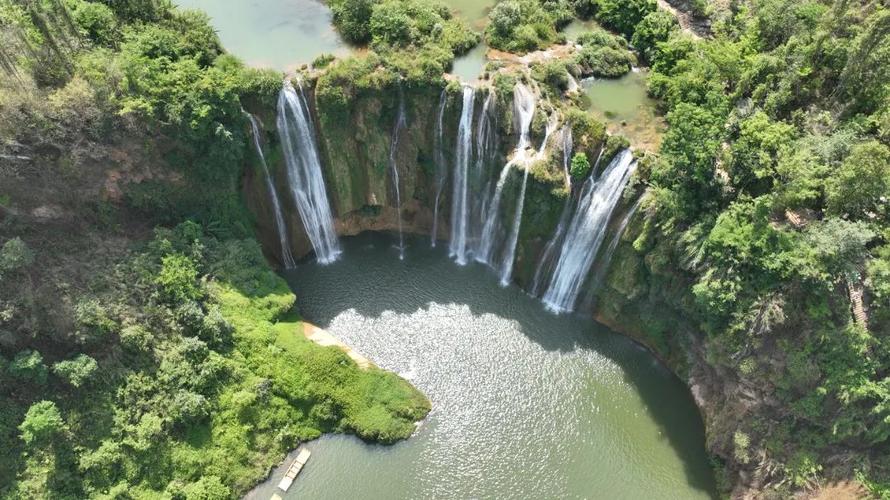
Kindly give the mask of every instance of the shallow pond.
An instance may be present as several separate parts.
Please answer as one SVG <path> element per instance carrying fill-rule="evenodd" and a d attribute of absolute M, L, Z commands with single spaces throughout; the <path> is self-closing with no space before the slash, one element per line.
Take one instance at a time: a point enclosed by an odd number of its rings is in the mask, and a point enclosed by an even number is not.
<path fill-rule="evenodd" d="M 176 4 L 182 8 L 204 10 L 211 18 L 213 26 L 217 30 L 224 47 L 251 66 L 290 70 L 311 62 L 321 54 L 344 56 L 349 54 L 353 48 L 344 42 L 332 25 L 332 11 L 323 3 L 316 0 L 176 0 Z M 485 25 L 488 11 L 494 4 L 494 0 L 449 0 L 442 2 L 464 19 L 476 30 L 481 32 Z M 469 64 L 478 64 L 478 57 L 465 59 Z"/>
<path fill-rule="evenodd" d="M 487 56 L 488 46 L 484 43 L 479 43 L 478 45 L 466 53 L 456 58 L 453 64 L 450 72 L 459 77 L 462 82 L 472 83 L 477 81 L 483 72 L 487 61 Z"/>
<path fill-rule="evenodd" d="M 280 468 L 248 497 L 266 500 L 275 492 L 288 498 L 376 499 L 403 498 L 531 498 L 692 499 L 713 497 L 714 486 L 705 451 L 702 423 L 687 388 L 642 347 L 580 316 L 552 316 L 534 299 L 515 287 L 500 288 L 496 277 L 481 265 L 457 266 L 447 258 L 447 244 L 431 250 L 427 238 L 409 238 L 406 260 L 400 262 L 391 235 L 368 233 L 343 240 L 344 258 L 331 266 L 303 263 L 286 276 L 298 296 L 298 306 L 305 319 L 326 329 L 386 369 L 406 377 L 432 400 L 432 411 L 410 439 L 392 446 L 371 445 L 349 436 L 327 436 L 306 445 L 314 454 L 286 496 L 275 488 L 284 471 Z"/>
<path fill-rule="evenodd" d="M 662 135 L 666 128 L 664 121 L 656 112 L 656 102 L 646 94 L 646 70 L 636 69 L 619 78 L 615 79 L 586 79 L 581 83 L 589 104 L 589 111 L 596 117 L 606 122 L 610 132 L 622 134 L 629 138 L 634 146 L 655 151 L 660 144 Z"/>
<path fill-rule="evenodd" d="M 179 7 L 204 10 L 211 18 L 224 47 L 250 65 L 285 70 L 291 70 L 302 64 L 311 62 L 321 54 L 347 55 L 351 50 L 332 27 L 332 14 L 329 8 L 321 2 L 313 0 L 175 0 Z"/>

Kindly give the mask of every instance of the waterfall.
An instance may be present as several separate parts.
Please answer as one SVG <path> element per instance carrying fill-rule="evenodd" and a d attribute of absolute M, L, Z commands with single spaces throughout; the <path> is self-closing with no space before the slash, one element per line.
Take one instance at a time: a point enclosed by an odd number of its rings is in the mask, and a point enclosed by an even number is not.
<path fill-rule="evenodd" d="M 572 201 L 570 165 L 573 148 L 573 142 L 572 133 L 570 125 L 566 124 L 562 130 L 563 167 L 568 192 L 554 236 L 546 244 L 534 276 L 530 293 L 535 296 L 539 295 L 542 282 L 549 271 L 554 251 L 562 240 L 571 212 Z"/>
<path fill-rule="evenodd" d="M 571 189 L 571 184 L 572 186 L 570 169 L 571 165 L 571 159 L 573 151 L 573 139 L 571 126 L 567 124 L 563 127 L 562 132 L 563 166 L 567 189 Z"/>
<path fill-rule="evenodd" d="M 608 222 L 635 165 L 633 157 L 629 150 L 624 150 L 617 155 L 603 172 L 598 182 L 591 175 L 583 185 L 576 209 L 569 224 L 549 286 L 544 295 L 543 300 L 548 309 L 556 313 L 573 311 L 582 286 L 602 243 Z"/>
<path fill-rule="evenodd" d="M 391 138 L 389 158 L 389 162 L 395 190 L 398 220 L 399 246 L 399 258 L 404 261 L 405 250 L 401 212 L 400 182 L 396 158 L 401 130 L 405 128 L 405 113 L 404 94 L 401 85 L 399 87 L 399 101 L 396 121 Z"/>
<path fill-rule="evenodd" d="M 472 152 L 472 131 L 475 90 L 470 86 L 464 86 L 463 91 L 463 102 L 458 131 L 454 166 L 453 187 L 451 205 L 451 234 L 449 252 L 459 265 L 465 265 L 467 261 L 467 237 L 469 217 L 468 196 L 468 173 Z"/>
<path fill-rule="evenodd" d="M 443 129 L 444 115 L 447 97 L 447 93 L 444 88 L 440 96 L 437 118 L 437 125 L 435 137 L 434 151 L 435 157 L 435 165 L 437 177 L 436 182 L 436 193 L 434 206 L 433 223 L 431 235 L 431 245 L 434 249 L 437 241 L 438 229 L 438 214 L 440 199 L 445 183 L 447 172 L 443 150 L 444 146 L 444 134 Z"/>
<path fill-rule="evenodd" d="M 520 134 L 517 146 L 514 151 L 514 157 L 506 163 L 501 172 L 495 188 L 494 194 L 485 212 L 485 221 L 478 253 L 475 257 L 477 261 L 493 266 L 494 246 L 499 227 L 500 207 L 504 186 L 509 175 L 511 168 L 519 161 L 523 161 L 527 154 L 526 150 L 529 144 L 529 131 L 536 103 L 533 93 L 520 83 L 514 87 L 514 113 L 520 123 Z M 510 265 L 512 269 L 512 256 Z M 505 267 L 502 262 L 501 269 Z M 501 272 L 502 278 L 505 273 Z"/>
<path fill-rule="evenodd" d="M 285 80 L 278 101 L 278 114 L 277 123 L 287 170 L 289 185 L 304 227 L 320 264 L 326 264 L 335 261 L 341 253 L 325 188 L 321 164 L 316 142 L 316 131 L 302 87 L 297 91 L 289 81 Z"/>
<path fill-rule="evenodd" d="M 642 195 L 631 207 L 625 214 L 620 221 L 610 242 L 600 259 L 599 263 L 592 279 L 591 293 L 596 291 L 601 285 L 609 268 L 612 259 L 619 243 L 625 232 L 630 221 L 633 217 L 642 202 L 643 198 Z"/>
<path fill-rule="evenodd" d="M 280 202 L 268 169 L 265 157 L 262 148 L 260 140 L 260 132 L 257 118 L 252 114 L 244 112 L 249 119 L 253 138 L 253 142 L 263 170 L 265 182 L 269 196 L 272 202 L 275 222 L 280 242 L 282 259 L 285 269 L 290 269 L 296 266 L 290 248 L 286 226 Z"/>
<path fill-rule="evenodd" d="M 475 163 L 473 173 L 474 184 L 476 192 L 482 195 L 473 197 L 473 204 L 469 223 L 471 243 L 471 251 L 474 257 L 480 255 L 480 248 L 483 237 L 484 224 L 487 219 L 486 214 L 491 194 L 492 181 L 488 175 L 487 168 L 492 162 L 491 155 L 495 148 L 495 126 L 493 122 L 492 109 L 495 99 L 495 94 L 492 88 L 485 98 L 476 126 L 475 147 Z"/>
<path fill-rule="evenodd" d="M 501 286 L 508 286 L 512 277 L 513 266 L 515 259 L 515 253 L 518 242 L 519 231 L 520 227 L 528 176 L 528 167 L 524 168 L 523 179 L 519 198 L 517 202 L 517 206 L 514 217 L 512 228 L 506 249 L 506 254 L 501 264 L 500 273 L 500 282 Z"/>
<path fill-rule="evenodd" d="M 529 168 L 528 146 L 530 142 L 529 131 L 536 104 L 535 96 L 525 87 L 518 84 L 514 89 L 514 108 L 520 122 L 520 138 L 516 153 L 510 162 L 520 164 L 524 170 L 523 179 L 517 204 L 510 236 L 507 242 L 505 258 L 501 261 L 500 274 L 500 284 L 506 287 L 511 281 L 514 262 L 524 204 Z M 548 124 L 544 139 L 539 150 L 532 159 L 540 158 L 544 154 L 551 131 L 555 124 L 555 113 Z"/>
<path fill-rule="evenodd" d="M 494 246 L 499 230 L 499 223 L 500 203 L 502 196 L 503 189 L 510 171 L 512 165 L 508 162 L 503 168 L 496 184 L 494 193 L 485 211 L 485 221 L 482 229 L 478 252 L 474 253 L 474 258 L 479 262 L 491 265 L 494 251 Z"/>

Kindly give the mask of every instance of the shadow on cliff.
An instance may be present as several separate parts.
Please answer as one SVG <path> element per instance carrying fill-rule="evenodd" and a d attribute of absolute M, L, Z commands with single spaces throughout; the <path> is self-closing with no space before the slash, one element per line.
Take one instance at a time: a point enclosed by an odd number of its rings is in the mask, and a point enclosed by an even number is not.
<path fill-rule="evenodd" d="M 448 257 L 448 242 L 441 242 L 431 250 L 429 237 L 407 236 L 406 260 L 399 261 L 392 234 L 364 233 L 357 236 L 343 239 L 344 253 L 339 261 L 328 266 L 321 266 L 308 259 L 284 275 L 298 296 L 297 304 L 302 317 L 325 329 L 342 311 L 353 310 L 367 318 L 379 318 L 383 313 L 410 314 L 429 307 L 431 303 L 466 305 L 475 316 L 491 314 L 515 321 L 522 333 L 548 351 L 569 352 L 580 348 L 594 350 L 611 360 L 622 369 L 624 381 L 635 388 L 658 427 L 658 439 L 666 439 L 683 462 L 688 483 L 691 487 L 715 496 L 715 483 L 704 451 L 705 441 L 701 419 L 687 387 L 660 362 L 640 345 L 588 319 L 575 315 L 555 315 L 548 313 L 540 302 L 515 286 L 500 289 L 496 273 L 484 265 L 473 262 L 465 266 L 457 266 Z"/>

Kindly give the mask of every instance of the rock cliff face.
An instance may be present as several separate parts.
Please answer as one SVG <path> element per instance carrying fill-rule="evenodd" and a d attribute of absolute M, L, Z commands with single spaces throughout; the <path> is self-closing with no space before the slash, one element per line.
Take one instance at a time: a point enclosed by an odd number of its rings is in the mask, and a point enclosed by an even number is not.
<path fill-rule="evenodd" d="M 356 97 L 346 112 L 330 113 L 313 105 L 325 180 L 338 234 L 353 235 L 365 231 L 397 231 L 400 216 L 405 233 L 431 234 L 437 189 L 436 136 L 441 87 L 404 90 L 406 124 L 393 157 L 398 169 L 402 206 L 397 208 L 390 162 L 390 148 L 399 102 L 398 91 Z M 757 403 L 740 395 L 744 392 L 731 373 L 722 372 L 705 359 L 702 338 L 691 314 L 690 278 L 681 270 L 672 267 L 669 251 L 657 241 L 647 241 L 645 207 L 632 218 L 598 287 L 590 283 L 581 294 L 581 308 L 601 322 L 645 344 L 688 384 L 705 421 L 708 450 L 724 463 L 723 485 L 751 482 L 740 477 L 745 466 L 734 459 L 732 437 L 738 415 L 748 413 Z M 530 174 L 512 280 L 530 290 L 540 257 L 559 220 L 567 195 L 562 175 L 561 151 L 552 151 L 546 160 L 551 166 L 535 166 Z M 294 257 L 312 252 L 289 191 L 273 110 L 255 110 L 263 125 L 262 141 L 270 171 L 284 205 Z M 281 263 L 279 242 L 261 168 L 253 162 L 246 169 L 243 186 L 246 202 L 255 219 L 258 237 L 271 261 Z M 494 181 L 516 142 L 510 100 L 498 97 L 496 125 L 497 149 L 486 181 Z M 442 129 L 445 164 L 451 166 L 460 110 L 460 88 L 448 89 Z M 447 186 L 442 194 L 437 231 L 439 239 L 447 239 L 449 232 L 450 190 Z M 502 213 L 513 214 L 520 177 L 516 171 L 506 182 Z M 637 187 L 621 202 L 612 221 L 621 219 L 641 190 Z M 539 126 L 531 141 L 537 148 L 544 136 Z"/>

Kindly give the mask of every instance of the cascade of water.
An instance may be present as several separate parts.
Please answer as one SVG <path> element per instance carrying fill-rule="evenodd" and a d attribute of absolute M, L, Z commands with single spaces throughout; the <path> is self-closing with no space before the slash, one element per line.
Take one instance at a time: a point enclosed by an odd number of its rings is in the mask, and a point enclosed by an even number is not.
<path fill-rule="evenodd" d="M 521 84 L 517 84 L 514 88 L 514 116 L 519 119 L 520 131 L 518 143 L 514 151 L 513 158 L 505 164 L 498 179 L 493 196 L 485 212 L 485 219 L 478 254 L 474 255 L 477 261 L 493 266 L 493 259 L 494 247 L 499 231 L 500 205 L 503 193 L 503 189 L 512 167 L 518 162 L 524 163 L 527 154 L 526 150 L 529 144 L 529 131 L 536 104 L 535 96 L 528 88 Z"/>
<path fill-rule="evenodd" d="M 562 132 L 563 166 L 567 189 L 571 189 L 571 175 L 570 170 L 571 162 L 571 158 L 573 151 L 573 139 L 571 126 L 567 124 L 563 127 Z"/>
<path fill-rule="evenodd" d="M 596 159 L 594 163 L 589 176 L 595 179 L 597 176 L 597 171 L 603 155 L 604 154 L 605 144 L 603 144 L 600 149 Z"/>
<path fill-rule="evenodd" d="M 568 73 L 568 84 L 567 93 L 575 93 L 579 91 L 580 86 L 578 82 L 574 76 L 570 73 Z"/>
<path fill-rule="evenodd" d="M 485 221 L 483 225 L 478 251 L 474 252 L 474 258 L 479 262 L 491 265 L 494 251 L 494 245 L 497 240 L 497 235 L 500 231 L 499 224 L 499 219 L 500 205 L 503 189 L 513 164 L 507 162 L 503 168 L 496 183 L 494 193 L 485 211 Z"/>
<path fill-rule="evenodd" d="M 453 191 L 451 203 L 451 234 L 449 252 L 459 265 L 465 265 L 467 261 L 467 238 L 469 214 L 468 199 L 468 173 L 472 150 L 472 130 L 475 90 L 470 86 L 464 86 L 462 109 L 457 138 L 453 180 Z"/>
<path fill-rule="evenodd" d="M 404 94 L 401 85 L 399 87 L 399 101 L 396 121 L 391 138 L 389 158 L 389 162 L 395 190 L 397 210 L 399 241 L 399 258 L 404 261 L 405 250 L 401 212 L 400 182 L 397 162 L 396 160 L 400 134 L 405 125 L 405 113 Z"/>
<path fill-rule="evenodd" d="M 474 257 L 479 254 L 485 219 L 485 211 L 487 210 L 491 193 L 491 186 L 492 182 L 488 177 L 487 168 L 491 162 L 491 155 L 494 148 L 494 129 L 492 107 L 494 105 L 495 95 L 493 90 L 489 90 L 482 107 L 475 130 L 475 163 L 473 171 L 473 182 L 477 195 L 473 197 L 473 204 L 469 224 L 469 228 L 471 252 Z"/>
<path fill-rule="evenodd" d="M 605 276 L 618 245 L 625 232 L 630 221 L 633 217 L 644 198 L 640 197 L 623 216 L 615 229 L 615 233 L 600 258 L 599 263 L 592 279 L 592 285 L 589 291 L 594 292 L 600 287 Z"/>
<path fill-rule="evenodd" d="M 562 132 L 563 164 L 567 187 L 569 191 L 554 235 L 545 246 L 544 251 L 540 260 L 532 283 L 531 294 L 537 297 L 540 293 L 540 288 L 544 279 L 548 274 L 551 269 L 552 260 L 554 251 L 561 242 L 565 232 L 571 212 L 572 202 L 570 164 L 573 147 L 573 143 L 571 127 L 568 124 L 563 127 Z"/>
<path fill-rule="evenodd" d="M 315 128 L 302 87 L 297 91 L 290 82 L 286 80 L 279 95 L 277 123 L 287 169 L 289 184 L 303 224 L 319 262 L 325 264 L 335 261 L 341 253 L 325 188 L 321 164 L 317 146 Z"/>
<path fill-rule="evenodd" d="M 635 165 L 633 157 L 629 150 L 624 150 L 615 157 L 596 182 L 592 176 L 586 180 L 582 188 L 577 207 L 569 225 L 561 248 L 559 257 L 548 288 L 544 295 L 543 300 L 548 309 L 556 313 L 568 312 L 573 310 L 582 285 L 586 278 L 603 240 L 608 222 Z"/>
<path fill-rule="evenodd" d="M 501 263 L 500 274 L 500 284 L 505 287 L 511 282 L 516 250 L 523 211 L 530 161 L 540 159 L 545 155 L 549 138 L 558 123 L 555 112 L 548 121 L 544 138 L 538 151 L 530 158 L 527 153 L 527 147 L 520 150 L 518 155 L 512 161 L 520 162 L 524 171 L 523 178 L 514 218 L 512 229 L 507 243 L 505 257 Z M 514 102 L 520 104 L 517 112 L 520 117 L 521 133 L 526 139 L 520 139 L 520 145 L 524 142 L 527 146 L 530 142 L 528 135 L 535 106 L 534 96 L 528 91 L 529 96 L 521 95 Z"/>
<path fill-rule="evenodd" d="M 282 261 L 286 270 L 294 267 L 295 263 L 290 248 L 285 221 L 279 199 L 269 172 L 260 140 L 260 131 L 257 118 L 252 114 L 244 112 L 250 122 L 254 145 L 261 164 L 268 193 L 272 202 L 275 222 L 280 241 Z"/>
<path fill-rule="evenodd" d="M 523 179 L 515 213 L 512 228 L 509 239 L 507 243 L 505 257 L 501 263 L 500 272 L 500 282 L 501 286 L 506 286 L 510 284 L 515 257 L 516 245 L 517 247 L 522 214 L 524 207 L 524 201 L 527 183 L 528 173 L 527 165 L 524 169 Z"/>
<path fill-rule="evenodd" d="M 433 223 L 431 235 L 431 246 L 435 249 L 438 233 L 438 214 L 440 199 L 446 180 L 447 172 L 443 150 L 444 144 L 444 133 L 443 129 L 444 121 L 444 115 L 447 97 L 447 93 L 444 88 L 440 96 L 437 118 L 437 125 L 435 139 L 434 150 L 437 176 L 436 183 L 436 193 L 434 206 Z"/>

